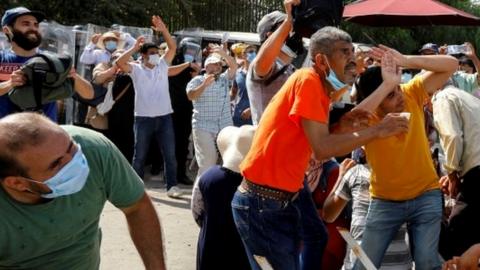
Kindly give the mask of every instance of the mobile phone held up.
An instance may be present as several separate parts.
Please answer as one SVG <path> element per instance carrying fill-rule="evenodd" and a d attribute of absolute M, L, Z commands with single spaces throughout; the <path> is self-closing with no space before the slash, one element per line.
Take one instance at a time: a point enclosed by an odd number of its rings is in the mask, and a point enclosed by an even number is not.
<path fill-rule="evenodd" d="M 468 48 L 467 45 L 463 44 L 461 45 L 448 45 L 447 48 L 447 54 L 451 55 L 460 54 L 466 54 L 468 52 Z"/>

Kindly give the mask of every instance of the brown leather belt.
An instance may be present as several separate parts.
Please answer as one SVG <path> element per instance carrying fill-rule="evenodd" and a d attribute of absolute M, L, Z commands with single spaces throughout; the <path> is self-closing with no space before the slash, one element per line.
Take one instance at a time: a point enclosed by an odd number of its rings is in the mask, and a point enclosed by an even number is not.
<path fill-rule="evenodd" d="M 291 201 L 295 200 L 298 196 L 298 192 L 289 192 L 276 189 L 256 184 L 244 178 L 240 185 L 240 188 L 244 189 L 246 191 L 257 195 L 264 198 L 276 200 L 281 201 Z"/>

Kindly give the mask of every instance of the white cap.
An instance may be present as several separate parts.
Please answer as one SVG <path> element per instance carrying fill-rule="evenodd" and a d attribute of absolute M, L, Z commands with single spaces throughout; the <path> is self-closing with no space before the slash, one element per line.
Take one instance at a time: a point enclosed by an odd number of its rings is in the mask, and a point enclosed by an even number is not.
<path fill-rule="evenodd" d="M 221 57 L 219 57 L 219 56 L 215 54 L 211 54 L 206 60 L 204 64 L 205 67 L 210 64 L 221 63 Z"/>

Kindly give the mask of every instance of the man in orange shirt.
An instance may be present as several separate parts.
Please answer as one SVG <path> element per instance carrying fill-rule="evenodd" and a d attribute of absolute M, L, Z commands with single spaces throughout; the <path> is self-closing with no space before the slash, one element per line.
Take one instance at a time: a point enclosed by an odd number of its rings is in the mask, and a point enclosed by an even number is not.
<path fill-rule="evenodd" d="M 358 99 L 361 103 L 357 107 L 374 113 L 378 121 L 390 113 L 404 113 L 408 115 L 410 128 L 406 134 L 371 141 L 365 145 L 366 155 L 372 170 L 370 185 L 371 200 L 366 220 L 365 230 L 362 239 L 362 247 L 376 267 L 380 267 L 385 251 L 403 223 L 407 223 L 416 269 L 441 269 L 441 264 L 438 252 L 438 245 L 442 212 L 442 197 L 439 187 L 437 174 L 431 156 L 425 128 L 423 105 L 425 99 L 443 86 L 459 65 L 456 59 L 448 55 L 406 56 L 388 47 L 381 46 L 372 50 L 373 54 L 376 58 L 389 59 L 394 62 L 394 66 L 409 69 L 421 69 L 426 70 L 407 83 L 400 85 L 401 75 L 400 69 L 390 78 L 398 82 L 394 85 L 385 85 L 382 76 L 385 71 L 384 67 L 371 67 L 360 76 L 356 84 Z M 358 261 L 353 269 L 364 269 Z"/>
<path fill-rule="evenodd" d="M 388 137 L 408 130 L 408 122 L 398 115 L 389 115 L 377 125 L 359 131 L 333 135 L 329 133 L 328 122 L 330 103 L 341 97 L 343 86 L 345 66 L 353 60 L 353 48 L 350 36 L 345 32 L 333 27 L 325 27 L 315 33 L 310 39 L 310 54 L 314 64 L 312 68 L 301 69 L 294 73 L 272 99 L 261 119 L 250 150 L 240 167 L 242 173 L 245 178 L 235 195 L 232 204 L 234 220 L 245 247 L 252 269 L 261 269 L 261 265 L 268 262 L 275 270 L 290 270 L 299 269 L 300 218 L 297 196 L 299 190 L 303 187 L 304 173 L 312 153 L 316 160 L 323 160 L 334 156 L 343 155 L 360 146 L 374 139 Z"/>

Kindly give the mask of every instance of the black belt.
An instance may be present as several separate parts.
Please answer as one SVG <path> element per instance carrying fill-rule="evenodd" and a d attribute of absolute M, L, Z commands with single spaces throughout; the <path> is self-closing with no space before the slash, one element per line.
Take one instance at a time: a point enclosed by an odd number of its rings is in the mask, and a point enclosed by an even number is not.
<path fill-rule="evenodd" d="M 250 192 L 264 198 L 276 200 L 281 201 L 291 201 L 295 200 L 298 196 L 298 192 L 292 192 L 284 191 L 276 189 L 261 185 L 256 184 L 244 178 L 240 185 L 240 187 L 244 189 L 245 191 Z"/>

